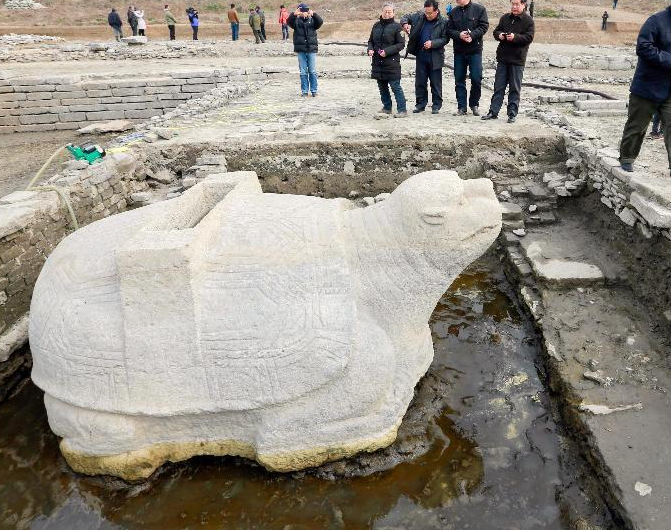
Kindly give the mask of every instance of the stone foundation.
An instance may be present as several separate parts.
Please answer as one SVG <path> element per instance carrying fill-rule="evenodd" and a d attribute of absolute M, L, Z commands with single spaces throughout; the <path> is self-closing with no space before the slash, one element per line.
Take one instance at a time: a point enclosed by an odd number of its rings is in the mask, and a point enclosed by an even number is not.
<path fill-rule="evenodd" d="M 268 80 L 271 75 L 285 73 L 282 69 L 267 67 L 253 67 L 245 69 L 226 69 L 163 73 L 158 73 L 146 78 L 116 78 L 93 79 L 80 76 L 0 78 L 0 133 L 29 132 L 61 130 L 76 130 L 92 122 L 121 119 L 141 120 L 165 114 L 188 100 L 199 97 L 216 88 L 229 90 L 233 95 L 248 92 L 248 83 Z"/>

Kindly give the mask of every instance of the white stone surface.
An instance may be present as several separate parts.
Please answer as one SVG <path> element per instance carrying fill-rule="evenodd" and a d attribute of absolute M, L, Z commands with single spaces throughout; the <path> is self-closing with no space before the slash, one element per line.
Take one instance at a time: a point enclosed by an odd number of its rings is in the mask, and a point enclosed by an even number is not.
<path fill-rule="evenodd" d="M 166 460 L 182 460 L 197 454 L 233 454 L 255 459 L 271 470 L 294 470 L 386 446 L 393 441 L 416 384 L 430 364 L 434 354 L 428 320 L 439 298 L 459 273 L 490 246 L 501 229 L 501 211 L 490 180 L 462 180 L 452 171 L 433 171 L 408 178 L 385 201 L 360 209 L 348 200 L 262 193 L 255 172 L 237 172 L 208 177 L 178 198 L 120 214 L 85 227 L 66 238 L 49 257 L 36 284 L 31 308 L 30 339 L 34 362 L 33 381 L 44 390 L 51 429 L 62 438 L 61 449 L 72 468 L 85 473 L 107 473 L 130 479 L 145 477 Z"/>
<path fill-rule="evenodd" d="M 588 263 L 563 259 L 551 258 L 545 255 L 540 245 L 536 242 L 521 245 L 529 262 L 534 272 L 537 277 L 550 285 L 558 287 L 573 287 L 587 285 L 598 284 L 604 282 L 604 276 L 601 270 L 596 266 Z"/>
<path fill-rule="evenodd" d="M 12 353 L 21 347 L 27 342 L 28 338 L 29 319 L 28 314 L 24 315 L 0 336 L 0 363 L 8 360 Z"/>
<path fill-rule="evenodd" d="M 636 192 L 632 192 L 630 199 L 630 203 L 651 226 L 659 228 L 671 228 L 671 210 L 652 200 L 644 197 L 640 194 Z"/>

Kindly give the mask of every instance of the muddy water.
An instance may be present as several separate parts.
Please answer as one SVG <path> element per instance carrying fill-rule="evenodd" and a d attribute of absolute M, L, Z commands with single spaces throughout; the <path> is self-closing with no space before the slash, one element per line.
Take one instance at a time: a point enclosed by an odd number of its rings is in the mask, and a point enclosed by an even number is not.
<path fill-rule="evenodd" d="M 39 529 L 279 529 L 283 530 L 316 529 L 422 528 L 495 530 L 560 529 L 559 512 L 554 500 L 559 473 L 558 458 L 559 439 L 545 405 L 546 399 L 535 369 L 536 343 L 529 324 L 522 318 L 508 296 L 508 287 L 493 258 L 484 258 L 459 277 L 437 306 L 431 322 L 436 353 L 433 365 L 420 384 L 396 443 L 387 450 L 308 473 L 278 476 L 240 459 L 196 458 L 186 463 L 165 466 L 148 483 L 130 486 L 107 480 L 79 476 L 69 471 L 58 451 L 57 440 L 49 431 L 40 390 L 29 384 L 0 408 L 0 528 Z"/>

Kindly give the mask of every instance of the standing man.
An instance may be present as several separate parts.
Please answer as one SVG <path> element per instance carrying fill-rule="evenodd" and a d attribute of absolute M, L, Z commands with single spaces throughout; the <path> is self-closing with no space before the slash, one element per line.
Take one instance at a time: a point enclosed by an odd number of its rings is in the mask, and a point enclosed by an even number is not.
<path fill-rule="evenodd" d="M 137 36 L 138 32 L 138 22 L 137 17 L 135 13 L 135 6 L 129 6 L 127 13 L 127 19 L 132 31 L 132 36 Z"/>
<path fill-rule="evenodd" d="M 115 8 L 112 8 L 110 13 L 108 15 L 108 23 L 113 30 L 114 37 L 117 42 L 123 38 L 122 27 L 122 21 L 118 13 Z"/>
<path fill-rule="evenodd" d="M 509 89 L 507 111 L 508 123 L 515 123 L 518 112 L 522 80 L 528 49 L 534 37 L 535 28 L 534 21 L 525 11 L 527 0 L 511 0 L 511 12 L 502 16 L 493 33 L 494 38 L 499 42 L 497 50 L 497 65 L 494 86 L 494 93 L 492 97 L 489 112 L 481 119 L 486 120 L 496 119 L 503 103 L 506 87 Z"/>
<path fill-rule="evenodd" d="M 174 42 L 175 39 L 175 32 L 176 18 L 172 14 L 169 9 L 169 5 L 165 3 L 164 10 L 164 14 L 166 23 L 169 30 L 169 39 Z"/>
<path fill-rule="evenodd" d="M 406 101 L 401 84 L 401 76 L 400 52 L 405 46 L 405 34 L 400 24 L 394 20 L 394 6 L 388 2 L 383 5 L 380 19 L 373 26 L 368 43 L 368 54 L 372 61 L 372 70 L 371 77 L 377 80 L 378 87 L 383 105 L 382 113 L 392 114 L 392 101 L 389 87 L 393 91 L 397 106 L 397 117 L 407 117 Z"/>
<path fill-rule="evenodd" d="M 227 16 L 231 27 L 232 37 L 232 41 L 238 40 L 239 34 L 239 23 L 240 23 L 237 12 L 235 8 L 235 3 L 231 3 L 229 11 L 228 9 Z"/>
<path fill-rule="evenodd" d="M 444 65 L 444 48 L 449 40 L 447 33 L 447 20 L 440 15 L 437 0 L 425 0 L 424 5 L 424 10 L 413 14 L 406 15 L 401 18 L 401 24 L 405 32 L 409 34 L 407 52 L 416 56 L 416 72 L 415 81 L 416 103 L 413 113 L 419 113 L 424 111 L 428 102 L 427 80 L 430 84 L 432 99 L 432 114 L 438 114 L 442 106 L 442 69 Z"/>
<path fill-rule="evenodd" d="M 606 10 L 603 14 L 602 17 L 602 25 L 601 29 L 602 31 L 606 31 L 607 27 L 607 21 L 609 17 L 609 16 Z"/>
<path fill-rule="evenodd" d="M 284 5 L 281 5 L 280 8 L 278 21 L 281 26 L 282 32 L 282 40 L 285 41 L 289 39 L 289 28 L 287 22 L 289 15 L 288 11 Z"/>
<path fill-rule="evenodd" d="M 297 54 L 299 64 L 301 88 L 301 95 L 306 98 L 309 91 L 313 97 L 317 97 L 318 85 L 318 81 L 316 69 L 316 57 L 318 50 L 318 41 L 317 32 L 323 24 L 323 19 L 317 14 L 313 12 L 307 4 L 301 2 L 295 12 L 290 14 L 287 22 L 289 27 L 293 28 L 293 38 L 294 50 Z"/>
<path fill-rule="evenodd" d="M 253 32 L 255 39 L 255 43 L 258 44 L 266 41 L 261 32 L 261 28 L 260 17 L 254 8 L 250 8 L 249 20 L 248 21 L 251 28 Z"/>
<path fill-rule="evenodd" d="M 613 0 L 613 9 L 615 10 L 617 8 L 618 0 Z"/>
<path fill-rule="evenodd" d="M 656 111 L 660 113 L 669 166 L 671 169 L 671 5 L 664 10 L 649 17 L 641 29 L 638 37 L 636 51 L 639 59 L 631 86 L 628 110 L 628 118 L 624 129 L 620 147 L 620 161 L 622 169 L 633 172 L 633 164 L 638 155 L 652 117 Z"/>
<path fill-rule="evenodd" d="M 455 88 L 458 107 L 457 115 L 467 115 L 467 103 L 475 117 L 479 115 L 479 103 L 481 95 L 482 69 L 482 40 L 489 26 L 487 13 L 485 7 L 470 0 L 456 0 L 457 6 L 452 10 L 448 24 L 448 35 L 453 39 Z M 470 97 L 467 101 L 467 90 L 466 85 L 467 69 L 470 73 L 471 83 Z"/>
<path fill-rule="evenodd" d="M 193 40 L 196 41 L 198 40 L 199 22 L 199 15 L 197 10 L 193 7 L 189 7 L 186 11 L 192 28 Z"/>
<path fill-rule="evenodd" d="M 259 16 L 260 17 L 261 33 L 262 36 L 264 41 L 268 39 L 267 38 L 265 30 L 265 14 L 263 10 L 257 5 L 255 9 Z"/>

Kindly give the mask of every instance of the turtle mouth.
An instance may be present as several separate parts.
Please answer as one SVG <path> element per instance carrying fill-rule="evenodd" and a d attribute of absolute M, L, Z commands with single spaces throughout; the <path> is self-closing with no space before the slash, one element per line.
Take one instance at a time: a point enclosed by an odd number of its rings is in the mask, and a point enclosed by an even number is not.
<path fill-rule="evenodd" d="M 423 222 L 430 225 L 442 225 L 445 221 L 447 213 L 447 209 L 440 207 L 433 207 L 425 209 L 420 216 Z"/>
<path fill-rule="evenodd" d="M 472 239 L 476 237 L 481 234 L 488 232 L 497 228 L 498 225 L 486 225 L 479 229 L 462 238 L 462 241 L 467 241 Z"/>

